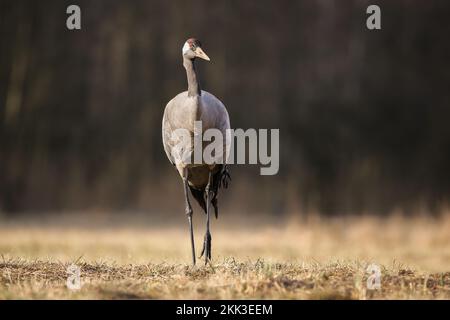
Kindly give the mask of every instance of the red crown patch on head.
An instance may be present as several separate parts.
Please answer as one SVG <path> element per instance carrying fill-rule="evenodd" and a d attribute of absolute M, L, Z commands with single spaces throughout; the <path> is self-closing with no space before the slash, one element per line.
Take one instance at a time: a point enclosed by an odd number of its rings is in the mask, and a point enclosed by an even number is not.
<path fill-rule="evenodd" d="M 198 40 L 194 38 L 190 38 L 186 41 L 192 49 L 195 49 L 197 47 L 201 47 L 201 42 Z"/>

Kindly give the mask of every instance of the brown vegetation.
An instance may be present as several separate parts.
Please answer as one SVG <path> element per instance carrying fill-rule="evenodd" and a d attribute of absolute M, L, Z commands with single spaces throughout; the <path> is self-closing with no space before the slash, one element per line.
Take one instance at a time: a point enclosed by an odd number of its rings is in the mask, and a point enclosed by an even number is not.
<path fill-rule="evenodd" d="M 250 226 L 243 222 L 232 228 L 233 217 L 223 219 L 221 226 L 213 225 L 213 265 L 190 267 L 188 235 L 186 226 L 164 226 L 154 227 L 139 223 L 135 225 L 129 221 L 122 227 L 115 226 L 101 227 L 92 219 L 90 226 L 77 225 L 29 226 L 22 224 L 3 224 L 0 230 L 0 299 L 21 298 L 96 298 L 105 299 L 128 298 L 195 298 L 204 299 L 243 298 L 332 299 L 412 299 L 450 299 L 450 217 L 444 216 L 439 219 L 394 217 L 385 220 L 370 218 L 358 218 L 335 220 L 312 219 L 302 222 L 279 222 L 276 227 L 269 227 L 265 224 Z M 379 264 L 382 272 L 381 290 L 375 291 L 366 289 L 366 268 L 369 263 Z M 73 262 L 80 266 L 83 285 L 79 292 L 66 289 L 67 266 Z M 201 239 L 202 233 L 197 229 L 197 242 Z M 203 224 L 196 220 L 197 227 Z"/>

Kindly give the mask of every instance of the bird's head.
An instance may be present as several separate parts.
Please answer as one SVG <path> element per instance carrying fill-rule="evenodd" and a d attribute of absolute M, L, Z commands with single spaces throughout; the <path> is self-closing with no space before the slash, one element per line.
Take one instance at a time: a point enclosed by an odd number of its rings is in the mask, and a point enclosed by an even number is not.
<path fill-rule="evenodd" d="M 183 56 L 187 58 L 188 59 L 193 60 L 198 57 L 205 60 L 210 61 L 210 59 L 206 53 L 202 50 L 200 41 L 194 38 L 189 38 L 185 43 L 182 49 Z"/>

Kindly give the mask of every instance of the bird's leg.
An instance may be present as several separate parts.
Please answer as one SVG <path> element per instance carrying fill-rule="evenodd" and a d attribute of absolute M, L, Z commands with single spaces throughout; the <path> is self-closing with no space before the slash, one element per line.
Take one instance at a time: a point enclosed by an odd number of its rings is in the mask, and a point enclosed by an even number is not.
<path fill-rule="evenodd" d="M 206 231 L 204 239 L 203 247 L 200 258 L 204 255 L 205 255 L 205 266 L 211 259 L 211 244 L 210 223 L 210 211 L 211 197 L 210 190 L 211 184 L 212 174 L 210 171 L 209 174 L 208 183 L 205 189 L 206 197 L 206 227 Z"/>
<path fill-rule="evenodd" d="M 197 264 L 196 263 L 195 247 L 194 240 L 193 228 L 192 217 L 193 211 L 189 200 L 188 191 L 188 184 L 187 179 L 188 175 L 187 168 L 184 168 L 183 175 L 184 192 L 185 196 L 185 203 L 186 207 L 185 212 L 188 218 L 190 231 L 191 245 L 192 253 L 193 265 Z"/>

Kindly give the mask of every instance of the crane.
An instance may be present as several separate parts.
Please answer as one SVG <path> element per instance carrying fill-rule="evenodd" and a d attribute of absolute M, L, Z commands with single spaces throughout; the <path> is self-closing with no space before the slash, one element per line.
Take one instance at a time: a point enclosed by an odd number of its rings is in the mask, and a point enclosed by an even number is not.
<path fill-rule="evenodd" d="M 226 160 L 229 144 L 223 143 L 223 153 L 225 157 L 215 163 L 207 163 L 203 160 L 199 163 L 191 162 L 194 151 L 194 143 L 195 123 L 201 123 L 202 132 L 212 128 L 220 130 L 224 137 L 229 136 L 230 122 L 228 113 L 223 103 L 211 93 L 201 90 L 195 66 L 196 58 L 211 61 L 207 54 L 203 51 L 201 42 L 194 38 L 190 38 L 184 44 L 182 48 L 183 65 L 186 70 L 188 89 L 179 94 L 169 101 L 165 108 L 162 123 L 162 139 L 165 152 L 169 160 L 176 168 L 183 182 L 185 203 L 185 213 L 188 219 L 189 225 L 193 265 L 197 264 L 196 259 L 192 218 L 193 212 L 189 196 L 189 190 L 198 203 L 206 214 L 206 229 L 200 258 L 204 256 L 206 265 L 211 259 L 210 207 L 213 206 L 216 218 L 218 217 L 218 192 L 221 187 L 227 188 L 231 178 L 227 169 Z M 180 129 L 187 131 L 192 139 L 179 149 L 180 142 L 175 133 Z M 202 144 L 203 149 L 208 144 Z"/>

